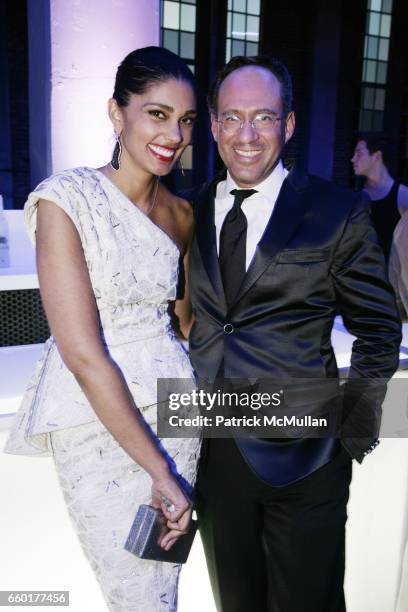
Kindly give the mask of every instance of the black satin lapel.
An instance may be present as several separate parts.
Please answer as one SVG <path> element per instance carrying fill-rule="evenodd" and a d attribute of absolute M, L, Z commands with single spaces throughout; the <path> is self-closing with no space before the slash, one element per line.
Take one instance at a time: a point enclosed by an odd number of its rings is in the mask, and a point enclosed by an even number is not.
<path fill-rule="evenodd" d="M 257 280 L 277 254 L 291 238 L 299 225 L 302 221 L 306 204 L 306 199 L 302 190 L 295 189 L 290 180 L 286 179 L 283 184 L 270 219 L 261 240 L 258 245 L 253 259 L 243 280 L 242 284 L 234 301 L 234 303 L 238 302 L 242 297 Z"/>
<path fill-rule="evenodd" d="M 200 198 L 196 220 L 196 234 L 202 260 L 208 276 L 215 291 L 220 299 L 225 303 L 225 298 L 218 260 L 216 242 L 216 231 L 214 219 L 214 197 L 211 189 L 209 190 L 204 197 Z"/>

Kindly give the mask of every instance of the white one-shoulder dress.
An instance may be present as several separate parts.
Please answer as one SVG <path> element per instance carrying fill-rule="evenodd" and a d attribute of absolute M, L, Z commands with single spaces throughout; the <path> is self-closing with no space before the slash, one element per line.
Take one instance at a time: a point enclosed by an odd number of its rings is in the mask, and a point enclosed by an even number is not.
<path fill-rule="evenodd" d="M 125 452 L 98 419 L 74 377 L 64 364 L 52 336 L 47 342 L 19 409 L 5 449 L 9 453 L 53 456 L 68 509 L 85 552 L 101 585 L 109 609 L 115 612 L 169 612 L 177 609 L 177 584 L 180 566 L 138 559 L 123 547 L 138 506 L 151 500 L 151 479 Z M 30 236 L 35 241 L 37 203 L 40 198 L 52 201 L 69 215 L 80 236 L 100 317 L 101 333 L 109 353 L 120 369 L 145 420 L 154 432 L 157 420 L 157 378 L 193 379 L 193 372 L 186 351 L 171 329 L 167 305 L 176 298 L 180 252 L 172 239 L 142 212 L 99 171 L 83 167 L 55 174 L 43 182 L 30 194 L 25 207 L 25 218 Z M 192 486 L 195 481 L 200 442 L 198 438 L 157 440 L 173 469 Z"/>

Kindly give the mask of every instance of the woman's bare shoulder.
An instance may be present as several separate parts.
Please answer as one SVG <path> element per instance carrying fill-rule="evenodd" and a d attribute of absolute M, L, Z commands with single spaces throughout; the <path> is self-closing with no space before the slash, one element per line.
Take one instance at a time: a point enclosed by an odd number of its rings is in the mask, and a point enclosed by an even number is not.
<path fill-rule="evenodd" d="M 177 195 L 172 193 L 166 188 L 164 188 L 163 198 L 166 202 L 167 206 L 171 209 L 172 213 L 178 216 L 179 220 L 188 223 L 193 221 L 193 209 L 190 202 L 183 198 Z"/>

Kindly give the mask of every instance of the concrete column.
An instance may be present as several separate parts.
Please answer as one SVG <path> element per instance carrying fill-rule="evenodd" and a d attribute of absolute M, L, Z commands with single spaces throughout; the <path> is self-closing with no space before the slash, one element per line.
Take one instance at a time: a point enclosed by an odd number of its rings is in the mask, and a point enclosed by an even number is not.
<path fill-rule="evenodd" d="M 113 146 L 113 133 L 107 114 L 106 102 L 112 94 L 116 69 L 121 60 L 132 50 L 145 46 L 159 44 L 160 34 L 160 0 L 62 0 L 37 0 L 28 4 L 30 8 L 29 19 L 31 26 L 29 33 L 30 39 L 30 106 L 31 112 L 30 152 L 39 161 L 32 177 L 34 183 L 51 172 L 79 165 L 97 166 L 105 164 L 110 157 Z M 45 32 L 46 36 L 39 36 L 39 29 Z M 41 125 L 41 134 L 37 128 Z"/>

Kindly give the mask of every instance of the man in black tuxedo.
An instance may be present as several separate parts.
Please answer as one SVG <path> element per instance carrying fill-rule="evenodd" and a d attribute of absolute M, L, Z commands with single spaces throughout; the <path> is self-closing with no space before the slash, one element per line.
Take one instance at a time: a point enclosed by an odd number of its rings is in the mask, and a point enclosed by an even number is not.
<path fill-rule="evenodd" d="M 316 177 L 308 176 L 297 167 L 288 174 L 281 161 L 282 148 L 294 132 L 290 75 L 282 64 L 270 58 L 233 58 L 217 76 L 209 95 L 212 131 L 227 170 L 223 176 L 189 194 L 195 210 L 196 228 L 190 259 L 190 288 L 195 320 L 190 337 L 190 352 L 196 372 L 202 379 L 279 378 L 286 390 L 308 405 L 299 379 L 337 380 L 338 372 L 331 344 L 331 332 L 335 315 L 340 311 L 347 329 L 358 338 L 353 346 L 350 376 L 358 385 L 346 392 L 348 404 L 341 444 L 337 437 L 298 439 L 231 438 L 207 440 L 198 483 L 198 509 L 209 572 L 219 612 L 341 612 L 345 610 L 343 589 L 345 527 L 352 458 L 360 460 L 377 445 L 378 415 L 385 388 L 380 383 L 365 396 L 365 382 L 390 378 L 397 367 L 400 327 L 393 294 L 386 279 L 383 258 L 368 216 L 364 197 Z M 313 414 L 327 414 L 339 407 L 335 398 L 330 402 L 323 392 L 320 404 L 315 397 L 310 409 Z"/>

